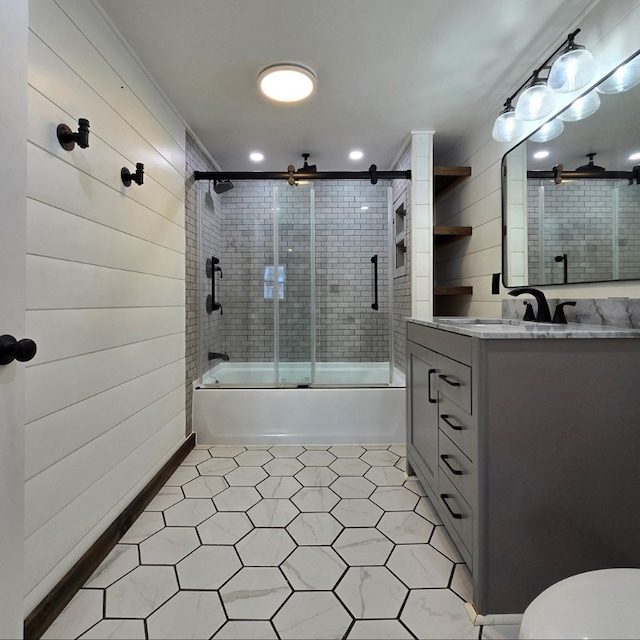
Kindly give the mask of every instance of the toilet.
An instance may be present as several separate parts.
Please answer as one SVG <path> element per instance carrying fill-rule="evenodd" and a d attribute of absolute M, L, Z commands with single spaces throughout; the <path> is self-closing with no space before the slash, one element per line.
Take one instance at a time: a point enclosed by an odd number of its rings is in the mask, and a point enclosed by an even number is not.
<path fill-rule="evenodd" d="M 640 639 L 640 569 L 618 568 L 590 571 L 567 578 L 549 587 L 533 600 L 524 612 L 519 633 L 519 639 L 597 639 Z"/>

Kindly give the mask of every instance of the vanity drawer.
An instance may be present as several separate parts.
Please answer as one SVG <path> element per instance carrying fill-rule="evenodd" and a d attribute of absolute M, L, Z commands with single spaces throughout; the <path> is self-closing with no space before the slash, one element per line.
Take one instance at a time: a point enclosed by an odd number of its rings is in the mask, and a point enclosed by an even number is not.
<path fill-rule="evenodd" d="M 462 451 L 469 459 L 473 461 L 477 460 L 477 431 L 475 418 L 461 408 L 444 395 L 440 395 L 438 403 L 438 421 L 439 429 L 451 439 Z"/>
<path fill-rule="evenodd" d="M 441 431 L 439 431 L 439 465 L 440 469 L 454 485 L 464 498 L 470 505 L 474 505 L 476 501 L 476 479 L 475 466 L 455 444 Z"/>
<path fill-rule="evenodd" d="M 438 387 L 440 393 L 448 398 L 468 413 L 471 413 L 471 368 L 465 365 L 444 356 L 439 356 Z"/>
<path fill-rule="evenodd" d="M 440 509 L 439 510 L 450 524 L 458 535 L 466 548 L 468 553 L 472 553 L 473 546 L 472 542 L 473 518 L 473 511 L 443 471 L 441 468 L 439 471 L 439 486 L 438 496 Z"/>
<path fill-rule="evenodd" d="M 452 358 L 466 364 L 471 364 L 472 352 L 472 338 L 470 337 L 443 330 L 425 326 L 410 322 L 407 325 L 407 339 L 421 345 L 447 355 Z"/>

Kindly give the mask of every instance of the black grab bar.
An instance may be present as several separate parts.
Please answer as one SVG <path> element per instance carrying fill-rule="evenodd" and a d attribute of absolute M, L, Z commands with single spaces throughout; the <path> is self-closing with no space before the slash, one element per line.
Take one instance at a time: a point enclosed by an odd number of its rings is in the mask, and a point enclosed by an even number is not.
<path fill-rule="evenodd" d="M 222 277 L 221 267 L 216 267 L 220 262 L 219 258 L 213 256 L 206 261 L 207 271 L 207 276 L 211 278 L 211 294 L 207 295 L 206 302 L 206 311 L 209 315 L 214 311 L 220 310 L 220 314 L 223 315 L 222 305 L 216 301 L 215 286 L 215 271 L 220 271 Z"/>
<path fill-rule="evenodd" d="M 370 258 L 373 265 L 374 292 L 374 301 L 370 308 L 377 311 L 379 309 L 378 300 L 378 254 L 376 254 Z"/>

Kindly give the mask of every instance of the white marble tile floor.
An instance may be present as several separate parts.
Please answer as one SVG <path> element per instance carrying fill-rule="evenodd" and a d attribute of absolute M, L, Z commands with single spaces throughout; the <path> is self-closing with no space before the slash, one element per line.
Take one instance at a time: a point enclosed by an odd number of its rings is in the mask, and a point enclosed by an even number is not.
<path fill-rule="evenodd" d="M 45 634 L 43 639 L 193 639 L 254 638 L 297 639 L 342 638 L 346 639 L 517 638 L 517 626 L 476 627 L 463 607 L 471 592 L 470 574 L 416 479 L 405 476 L 404 445 L 335 445 L 216 446 L 195 448 Z"/>

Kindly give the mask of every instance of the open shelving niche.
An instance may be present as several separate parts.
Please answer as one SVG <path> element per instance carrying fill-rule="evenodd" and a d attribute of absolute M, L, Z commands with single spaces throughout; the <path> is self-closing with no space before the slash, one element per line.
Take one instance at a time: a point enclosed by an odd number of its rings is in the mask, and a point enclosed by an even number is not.
<path fill-rule="evenodd" d="M 471 167 L 463 166 L 451 167 L 434 166 L 434 206 L 445 195 L 463 183 L 471 174 Z M 434 255 L 437 248 L 450 244 L 472 235 L 472 226 L 441 226 L 435 225 L 433 229 L 433 243 Z M 473 286 L 440 286 L 436 284 L 434 288 L 434 297 L 449 296 L 471 295 L 473 291 Z"/>

